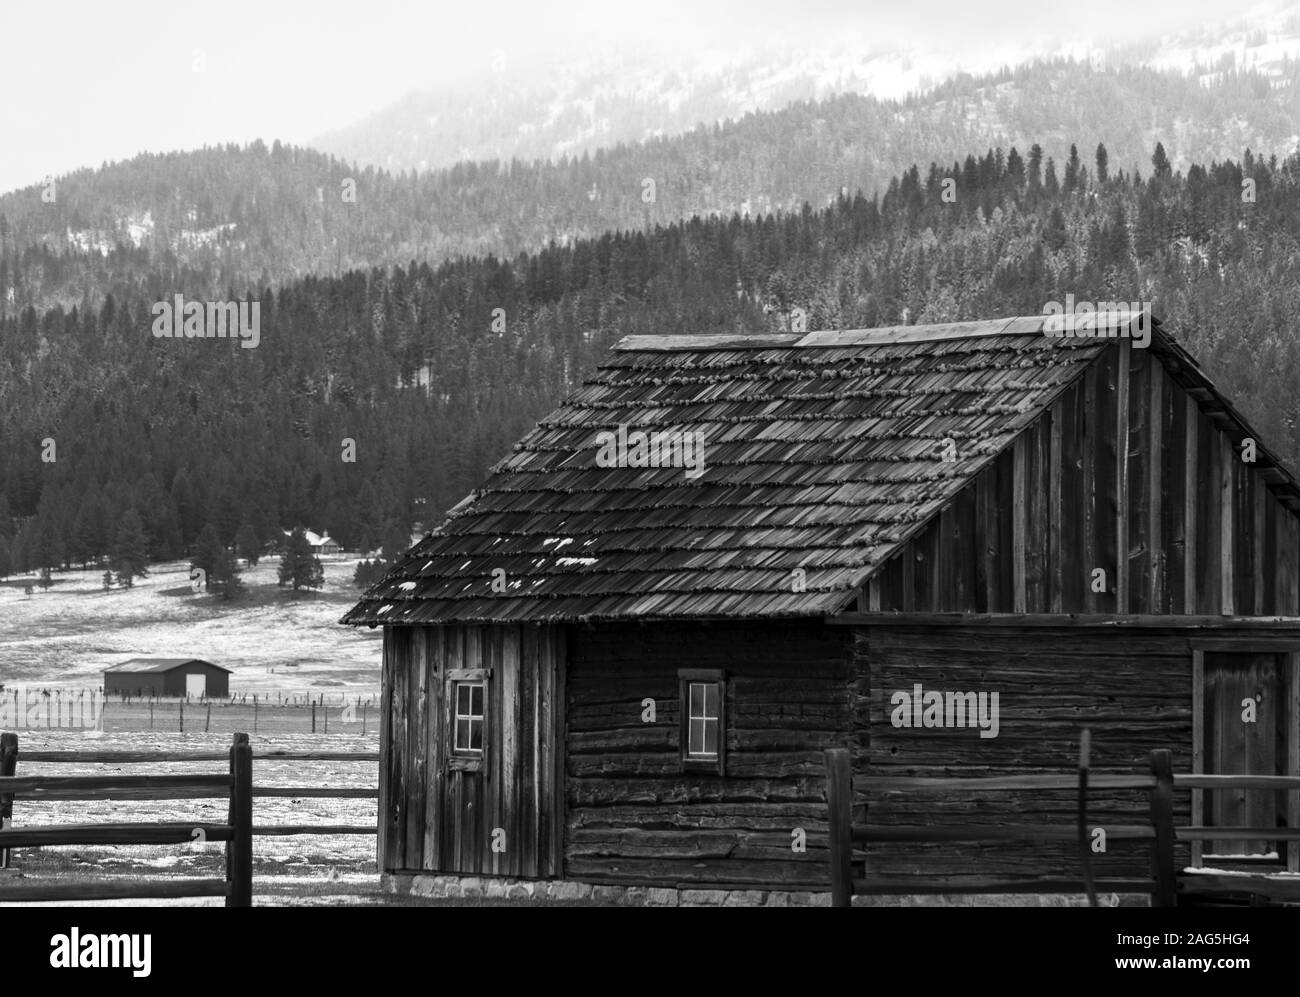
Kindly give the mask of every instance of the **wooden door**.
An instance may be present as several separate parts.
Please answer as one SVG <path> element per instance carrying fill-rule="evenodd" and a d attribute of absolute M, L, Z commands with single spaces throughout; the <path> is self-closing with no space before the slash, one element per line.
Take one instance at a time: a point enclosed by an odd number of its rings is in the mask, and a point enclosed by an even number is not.
<path fill-rule="evenodd" d="M 1206 653 L 1204 659 L 1204 719 L 1203 756 L 1205 773 L 1228 775 L 1286 775 L 1288 751 L 1285 655 L 1262 653 Z M 1204 823 L 1210 827 L 1279 827 L 1286 823 L 1285 793 L 1255 789 L 1215 790 L 1203 792 Z M 1214 840 L 1204 843 L 1203 863 L 1213 865 L 1215 856 L 1239 860 L 1248 856 L 1258 860 L 1270 855 L 1275 862 L 1282 853 L 1278 840 L 1264 838 L 1243 840 Z"/>

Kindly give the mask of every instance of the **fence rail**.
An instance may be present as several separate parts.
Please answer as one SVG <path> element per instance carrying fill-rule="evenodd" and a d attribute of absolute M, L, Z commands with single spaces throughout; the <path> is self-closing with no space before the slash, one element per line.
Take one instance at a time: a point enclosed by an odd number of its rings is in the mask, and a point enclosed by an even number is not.
<path fill-rule="evenodd" d="M 1087 730 L 1083 732 L 1078 776 L 1051 774 L 975 777 L 858 777 L 856 787 L 869 792 L 962 791 L 977 794 L 1015 790 L 1078 790 L 1078 821 L 1074 824 L 965 825 L 956 827 L 853 824 L 851 817 L 854 783 L 848 749 L 829 749 L 824 752 L 829 817 L 830 873 L 833 906 L 850 907 L 853 894 L 1024 893 L 1086 893 L 1095 907 L 1097 890 L 1150 893 L 1152 906 L 1176 906 L 1178 887 L 1173 845 L 1180 841 L 1300 841 L 1300 828 L 1175 826 L 1173 812 L 1174 789 L 1300 791 L 1300 776 L 1174 774 L 1170 750 L 1151 751 L 1149 775 L 1089 775 Z M 882 877 L 853 877 L 853 845 L 883 842 L 987 842 L 1022 841 L 1032 843 L 1075 840 L 1080 844 L 1081 877 L 1004 878 L 937 875 L 924 882 Z M 1125 877 L 1093 880 L 1088 855 L 1086 818 L 1089 790 L 1133 789 L 1149 793 L 1150 824 L 1106 827 L 1108 839 L 1151 841 L 1151 875 L 1147 878 Z M 1239 878 L 1197 874 L 1197 889 L 1215 893 L 1251 891 L 1286 900 L 1300 897 L 1300 882 L 1252 880 L 1248 885 Z"/>
<path fill-rule="evenodd" d="M 251 906 L 252 852 L 252 756 L 247 734 L 236 734 L 228 755 L 229 771 L 224 774 L 141 776 L 15 776 L 14 772 L 19 754 L 16 734 L 0 734 L 0 803 L 8 813 L 0 833 L 3 864 L 8 867 L 12 848 L 56 845 L 117 844 L 163 844 L 189 840 L 197 827 L 226 844 L 226 872 L 224 880 L 208 879 L 153 881 L 146 879 L 107 879 L 84 883 L 0 883 L 0 901 L 37 902 L 72 900 L 207 896 L 224 896 L 227 906 Z M 14 830 L 11 822 L 14 798 L 99 800 L 123 798 L 124 792 L 135 798 L 172 799 L 225 795 L 230 799 L 227 823 L 112 823 L 32 827 Z"/>
<path fill-rule="evenodd" d="M 76 900 L 226 896 L 227 906 L 251 906 L 251 843 L 253 836 L 325 835 L 375 835 L 378 827 L 364 824 L 302 824 L 254 825 L 251 805 L 255 798 L 325 799 L 377 799 L 378 786 L 350 787 L 308 786 L 254 786 L 252 779 L 252 750 L 246 733 L 236 733 L 230 751 L 37 751 L 21 754 L 23 762 L 51 764 L 140 764 L 229 762 L 227 773 L 86 776 L 16 775 L 20 754 L 17 734 L 0 734 L 0 868 L 9 867 L 12 849 L 56 845 L 153 845 L 187 843 L 200 836 L 205 841 L 226 842 L 226 880 L 96 880 L 75 884 L 0 883 L 0 901 Z M 183 821 L 17 826 L 12 824 L 14 801 L 202 799 L 230 797 L 230 816 L 227 824 Z M 265 761 L 321 761 L 378 763 L 378 751 L 296 751 L 270 750 L 257 756 Z"/>

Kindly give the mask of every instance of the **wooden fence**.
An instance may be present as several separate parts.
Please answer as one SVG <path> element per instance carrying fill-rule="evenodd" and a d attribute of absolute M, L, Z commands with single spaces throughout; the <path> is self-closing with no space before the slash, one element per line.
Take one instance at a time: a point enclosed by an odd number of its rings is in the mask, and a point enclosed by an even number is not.
<path fill-rule="evenodd" d="M 212 760 L 229 759 L 229 772 L 220 774 L 130 776 L 17 776 L 13 771 L 19 754 L 16 734 L 0 735 L 5 770 L 0 775 L 0 802 L 11 815 L 14 798 L 23 797 L 44 800 L 70 800 L 214 798 L 229 795 L 228 821 L 222 825 L 203 822 L 111 823 L 43 826 L 15 829 L 8 818 L 0 836 L 6 859 L 13 848 L 58 845 L 172 844 L 191 841 L 197 829 L 209 840 L 226 842 L 226 874 L 224 879 L 103 879 L 91 882 L 23 883 L 0 883 L 0 901 L 32 902 L 224 896 L 227 907 L 251 907 L 252 887 L 252 755 L 247 735 L 237 733 L 228 755 L 218 755 Z"/>
<path fill-rule="evenodd" d="M 121 845 L 191 843 L 199 830 L 206 841 L 226 841 L 227 880 L 139 879 L 68 884 L 0 884 L 0 901 L 78 900 L 207 896 L 225 896 L 227 906 L 251 906 L 252 837 L 296 835 L 376 835 L 375 825 L 278 824 L 253 825 L 252 804 L 253 798 L 332 799 L 378 799 L 378 787 L 257 786 L 252 783 L 253 753 L 246 733 L 236 733 L 230 752 L 106 751 L 34 751 L 20 755 L 25 762 L 68 764 L 141 764 L 230 762 L 229 775 L 75 776 L 16 776 L 20 754 L 17 734 L 7 733 L 0 738 L 0 869 L 9 866 L 11 849 L 46 845 L 79 844 Z M 230 796 L 230 819 L 226 825 L 184 822 L 68 825 L 23 828 L 12 825 L 14 799 L 51 800 L 138 800 L 215 798 L 227 792 Z M 348 751 L 267 751 L 257 757 L 267 760 L 378 762 L 378 752 Z"/>
<path fill-rule="evenodd" d="M 850 907 L 853 895 L 1009 893 L 1061 894 L 1086 893 L 1092 906 L 1096 906 L 1096 891 L 1150 893 L 1152 906 L 1176 906 L 1179 892 L 1222 896 L 1246 893 L 1281 900 L 1300 900 L 1300 879 L 1189 874 L 1180 882 L 1174 856 L 1176 841 L 1265 840 L 1300 842 L 1300 828 L 1175 826 L 1173 802 L 1174 789 L 1224 790 L 1253 789 L 1300 791 L 1300 777 L 1174 774 L 1170 750 L 1152 751 L 1149 774 L 1088 776 L 1086 731 L 1077 775 L 1018 775 L 983 777 L 853 777 L 848 749 L 828 749 L 824 754 L 828 782 L 829 842 L 832 906 Z M 1064 840 L 1078 841 L 1081 867 L 1079 878 L 1045 878 L 938 877 L 922 882 L 869 876 L 853 877 L 853 845 L 880 842 L 952 842 L 985 843 L 1015 841 L 1032 844 Z M 973 795 L 977 799 L 990 792 L 1078 789 L 1078 821 L 1073 825 L 917 826 L 853 824 L 851 814 L 855 786 L 860 792 L 943 791 Z M 1149 824 L 1106 827 L 1107 840 L 1142 840 L 1151 841 L 1151 877 L 1093 880 L 1088 855 L 1087 803 L 1089 789 L 1147 791 L 1150 795 Z"/>

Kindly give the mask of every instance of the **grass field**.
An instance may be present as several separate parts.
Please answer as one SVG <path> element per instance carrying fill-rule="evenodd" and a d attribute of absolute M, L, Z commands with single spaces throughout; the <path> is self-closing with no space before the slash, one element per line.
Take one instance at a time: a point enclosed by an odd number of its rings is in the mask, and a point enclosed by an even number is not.
<path fill-rule="evenodd" d="M 320 592 L 294 594 L 276 585 L 277 559 L 271 558 L 244 572 L 248 597 L 227 603 L 209 595 L 195 595 L 190 588 L 187 562 L 151 565 L 149 577 L 137 580 L 134 589 L 104 591 L 99 570 L 57 572 L 48 592 L 36 586 L 34 576 L 12 578 L 0 584 L 0 684 L 100 685 L 104 667 L 138 656 L 199 657 L 231 669 L 231 693 L 247 694 L 294 690 L 374 695 L 379 687 L 381 631 L 338 626 L 338 620 L 360 594 L 351 584 L 356 558 L 323 559 L 326 586 Z M 27 584 L 35 586 L 31 597 L 23 593 Z"/>

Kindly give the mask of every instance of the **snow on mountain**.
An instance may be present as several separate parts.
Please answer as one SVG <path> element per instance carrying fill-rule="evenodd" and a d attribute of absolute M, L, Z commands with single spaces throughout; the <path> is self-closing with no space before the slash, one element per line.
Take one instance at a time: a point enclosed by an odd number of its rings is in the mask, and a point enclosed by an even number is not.
<path fill-rule="evenodd" d="M 1295 3 L 1272 0 L 1214 23 L 1164 37 L 1110 41 L 1088 38 L 977 46 L 955 53 L 919 41 L 905 46 L 858 38 L 837 39 L 824 45 L 741 51 L 716 48 L 682 52 L 666 60 L 662 53 L 597 52 L 554 62 L 526 64 L 438 90 L 414 94 L 356 124 L 319 137 L 313 144 L 327 153 L 396 170 L 440 168 L 461 161 L 553 159 L 682 132 L 755 111 L 779 109 L 797 101 L 857 92 L 891 100 L 926 92 L 961 72 L 978 75 L 1037 59 L 1059 57 L 1091 62 L 1098 69 L 1140 65 L 1163 71 L 1200 74 L 1207 82 L 1227 70 L 1249 68 L 1279 78 L 1300 55 L 1300 20 Z"/>

